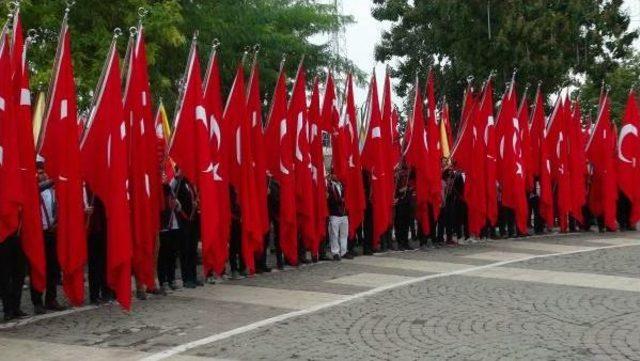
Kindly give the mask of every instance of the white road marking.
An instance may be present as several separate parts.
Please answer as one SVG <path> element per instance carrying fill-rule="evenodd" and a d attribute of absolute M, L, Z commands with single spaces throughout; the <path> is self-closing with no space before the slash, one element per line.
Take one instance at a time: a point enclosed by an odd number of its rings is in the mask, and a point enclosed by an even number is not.
<path fill-rule="evenodd" d="M 97 308 L 97 306 L 90 305 L 88 306 L 70 308 L 64 311 L 47 313 L 42 315 L 38 315 L 31 317 L 15 321 L 0 324 L 0 329 L 7 329 L 21 326 L 43 320 L 48 319 L 55 318 L 79 312 L 91 310 Z"/>
<path fill-rule="evenodd" d="M 536 242 L 513 240 L 515 241 L 495 243 L 496 246 L 503 246 L 514 249 L 520 249 L 540 251 L 559 253 L 593 249 L 598 247 L 591 246 L 573 245 L 559 244 Z"/>
<path fill-rule="evenodd" d="M 493 261 L 502 261 L 507 260 L 520 259 L 531 255 L 532 254 L 520 253 L 516 253 L 501 251 L 487 251 L 489 252 L 484 252 L 466 255 L 462 256 L 465 258 L 484 260 Z"/>
<path fill-rule="evenodd" d="M 543 283 L 548 284 L 568 286 L 584 287 L 625 291 L 640 292 L 640 279 L 636 278 L 586 273 L 543 270 L 539 270 L 524 268 L 519 268 L 497 267 L 498 268 L 486 269 L 467 273 L 466 276 L 518 281 Z"/>
<path fill-rule="evenodd" d="M 371 266 L 385 268 L 390 268 L 434 273 L 445 272 L 451 272 L 466 269 L 471 265 L 464 264 L 441 262 L 398 258 L 390 257 L 382 257 L 364 256 L 362 257 L 356 257 L 355 259 L 345 262 L 361 265 Z"/>
<path fill-rule="evenodd" d="M 183 289 L 180 293 L 174 295 L 181 297 L 190 297 L 218 301 L 251 304 L 272 307 L 299 310 L 305 309 L 329 302 L 338 301 L 347 296 L 329 293 L 295 290 L 270 288 L 251 286 L 221 284 L 215 286 L 215 292 L 210 292 L 212 289 Z"/>
<path fill-rule="evenodd" d="M 525 258 L 513 260 L 496 262 L 491 264 L 480 266 L 471 266 L 467 268 L 443 273 L 423 276 L 389 285 L 379 287 L 352 295 L 347 296 L 342 299 L 322 304 L 305 309 L 291 312 L 269 318 L 234 329 L 176 346 L 144 358 L 143 361 L 156 361 L 166 359 L 192 349 L 206 345 L 267 326 L 293 318 L 314 313 L 326 309 L 341 305 L 348 302 L 375 295 L 382 292 L 414 284 L 432 279 L 464 274 L 507 265 L 518 262 L 541 258 L 582 253 L 597 250 L 618 248 L 629 246 L 627 245 L 613 245 L 608 246 L 540 255 L 533 255 Z M 385 258 L 377 258 L 380 260 Z"/>
<path fill-rule="evenodd" d="M 342 277 L 326 281 L 326 282 L 336 284 L 348 285 L 362 287 L 371 287 L 369 288 L 384 286 L 413 279 L 416 277 L 411 277 L 396 275 L 392 275 L 376 273 L 360 273 L 354 275 Z"/>

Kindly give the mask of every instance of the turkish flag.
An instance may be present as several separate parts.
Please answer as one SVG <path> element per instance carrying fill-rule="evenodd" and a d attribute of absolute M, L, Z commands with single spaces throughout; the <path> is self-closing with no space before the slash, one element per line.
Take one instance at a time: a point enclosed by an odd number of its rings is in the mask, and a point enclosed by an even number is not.
<path fill-rule="evenodd" d="M 84 268 L 86 261 L 86 233 L 84 221 L 83 192 L 80 165 L 80 154 L 78 138 L 76 93 L 71 56 L 70 36 L 66 18 L 61 27 L 58 47 L 55 60 L 51 87 L 39 144 L 39 152 L 46 160 L 45 166 L 48 174 L 54 181 L 57 206 L 57 253 L 63 276 L 63 288 L 72 305 L 81 305 L 84 300 Z"/>
<path fill-rule="evenodd" d="M 416 218 L 420 223 L 422 227 L 422 231 L 427 235 L 431 230 L 431 220 L 429 212 L 430 194 L 428 175 L 431 170 L 428 155 L 428 142 L 423 114 L 423 104 L 419 84 L 416 78 L 414 91 L 415 93 L 413 105 L 413 109 L 409 126 L 410 132 L 410 137 L 406 139 L 406 147 L 404 152 L 404 156 L 408 165 L 412 168 L 415 173 L 416 185 L 415 184 L 416 198 Z"/>
<path fill-rule="evenodd" d="M 145 285 L 147 289 L 152 290 L 156 288 L 155 281 L 155 260 L 157 236 L 159 229 L 159 222 L 161 191 L 160 186 L 161 182 L 159 169 L 160 159 L 158 155 L 155 128 L 155 123 L 152 113 L 151 94 L 147 66 L 147 62 L 143 26 L 138 26 L 136 39 L 131 38 L 128 63 L 129 67 L 126 81 L 124 99 L 124 116 L 127 129 L 129 152 L 128 162 L 130 178 L 129 186 L 131 199 L 131 224 L 133 231 L 133 271 L 138 281 Z"/>
<path fill-rule="evenodd" d="M 472 148 L 474 136 L 472 132 L 474 126 L 475 120 L 471 115 L 475 115 L 477 112 L 478 100 L 472 88 L 468 86 L 464 93 L 464 97 L 460 120 L 455 141 L 452 146 L 451 157 L 455 166 L 464 172 L 468 172 L 471 167 Z"/>
<path fill-rule="evenodd" d="M 19 211 L 22 200 L 22 191 L 21 174 L 19 170 L 20 156 L 18 152 L 18 123 L 15 119 L 15 106 L 14 101 L 15 91 L 12 85 L 12 60 L 10 50 L 10 41 L 8 33 L 9 29 L 6 24 L 2 31 L 0 42 L 0 177 L 3 183 L 0 189 L 0 242 L 2 242 L 9 236 L 18 230 L 19 222 Z"/>
<path fill-rule="evenodd" d="M 327 219 L 329 215 L 326 197 L 327 192 L 326 187 L 323 147 L 323 132 L 321 127 L 322 121 L 320 114 L 320 105 L 319 82 L 316 76 L 313 85 L 312 94 L 308 110 L 308 117 L 310 129 L 309 138 L 309 142 L 311 157 L 311 166 L 314 186 L 313 193 L 315 216 L 315 235 L 313 249 L 319 251 L 319 245 L 326 236 L 327 228 Z"/>
<path fill-rule="evenodd" d="M 568 162 L 569 153 L 567 123 L 568 109 L 567 102 L 562 95 L 559 95 L 547 126 L 547 133 L 546 140 L 550 157 L 550 164 L 552 184 L 555 184 L 555 213 L 558 219 L 561 231 L 566 232 L 568 228 L 568 218 L 571 207 L 571 195 Z"/>
<path fill-rule="evenodd" d="M 247 109 L 251 122 L 251 148 L 253 159 L 253 163 L 255 178 L 255 193 L 256 197 L 254 201 L 256 203 L 257 211 L 259 217 L 256 221 L 263 235 L 269 231 L 270 226 L 267 205 L 267 185 L 266 162 L 266 153 L 264 145 L 264 137 L 262 121 L 262 103 L 260 98 L 259 73 L 259 68 L 256 57 L 253 62 L 249 83 L 247 99 Z M 254 246 L 254 251 L 257 253 L 262 252 L 264 245 L 263 239 L 261 237 Z"/>
<path fill-rule="evenodd" d="M 279 184 L 280 195 L 279 204 L 279 235 L 280 245 L 284 256 L 288 263 L 296 266 L 298 262 L 297 217 L 293 151 L 295 139 L 293 131 L 288 125 L 287 115 L 286 78 L 282 67 L 274 90 L 265 137 L 266 148 L 270 150 L 267 162 L 269 171 Z"/>
<path fill-rule="evenodd" d="M 169 126 L 168 119 L 162 100 L 158 107 L 154 121 L 155 127 L 156 141 L 158 157 L 160 163 L 159 168 L 159 172 L 161 176 L 161 181 L 168 184 L 175 176 L 174 162 L 170 158 L 168 154 L 169 143 L 169 139 L 171 139 L 171 130 Z"/>
<path fill-rule="evenodd" d="M 442 154 L 442 149 L 440 141 L 440 131 L 438 125 L 438 118 L 436 114 L 435 83 L 433 71 L 429 70 L 427 81 L 425 99 L 427 112 L 426 116 L 427 156 L 428 164 L 426 168 L 430 170 L 426 173 L 428 185 L 430 212 L 433 222 L 438 220 L 442 203 L 442 174 L 441 170 Z"/>
<path fill-rule="evenodd" d="M 378 249 L 380 244 L 380 238 L 387 230 L 391 224 L 391 211 L 389 199 L 390 197 L 387 178 L 392 175 L 387 173 L 388 165 L 385 150 L 385 138 L 389 137 L 389 133 L 384 137 L 377 91 L 377 84 L 374 72 L 370 83 L 368 99 L 366 104 L 365 113 L 365 121 L 368 127 L 364 141 L 361 160 L 363 169 L 368 170 L 370 177 L 370 193 L 372 208 L 373 232 L 372 244 L 374 249 Z"/>
<path fill-rule="evenodd" d="M 489 79 L 484 89 L 482 100 L 480 104 L 478 116 L 477 131 L 481 132 L 485 147 L 484 157 L 485 167 L 486 201 L 486 215 L 489 225 L 495 225 L 497 221 L 498 210 L 497 207 L 497 155 L 497 143 L 495 131 L 495 126 L 493 106 L 493 89 L 492 80 Z"/>
<path fill-rule="evenodd" d="M 618 185 L 620 189 L 630 201 L 632 206 L 629 222 L 634 225 L 640 220 L 640 187 L 637 186 L 640 184 L 640 135 L 638 131 L 640 127 L 640 116 L 637 105 L 635 92 L 631 90 L 628 96 L 617 145 L 617 175 Z"/>
<path fill-rule="evenodd" d="M 343 136 L 343 132 L 340 128 L 340 110 L 339 110 L 335 84 L 331 73 L 329 73 L 325 87 L 325 91 L 321 116 L 326 129 L 331 133 L 332 161 L 332 171 L 340 180 L 344 181 L 347 177 L 347 169 L 348 151 L 346 141 Z"/>
<path fill-rule="evenodd" d="M 527 98 L 527 92 L 525 89 L 525 93 L 522 98 L 518 111 L 518 124 L 519 134 L 522 144 L 522 155 L 525 178 L 526 191 L 531 192 L 534 188 L 534 178 L 531 170 L 533 161 L 533 155 L 531 151 L 531 137 L 529 127 L 529 104 Z"/>
<path fill-rule="evenodd" d="M 35 160 L 35 150 L 31 110 L 31 94 L 29 88 L 29 71 L 26 56 L 27 47 L 24 43 L 20 13 L 19 8 L 15 15 L 13 25 L 13 37 L 11 54 L 13 63 L 13 103 L 17 125 L 16 130 L 18 160 L 18 167 L 20 172 L 22 211 L 21 246 L 29 262 L 30 278 L 32 287 L 38 291 L 43 293 L 46 283 L 46 263 L 38 186 L 36 177 Z"/>
<path fill-rule="evenodd" d="M 336 168 L 336 175 L 343 183 L 345 190 L 345 204 L 349 218 L 349 238 L 355 237 L 355 232 L 360 226 L 364 218 L 364 214 L 366 202 L 362 174 L 362 170 L 360 158 L 359 139 L 357 129 L 357 121 L 353 87 L 353 75 L 348 73 L 345 94 L 345 102 L 343 106 L 342 113 L 338 125 L 338 136 L 342 139 L 336 143 L 341 147 L 344 147 L 344 151 L 333 152 L 334 157 L 339 157 L 343 159 L 339 160 L 345 167 L 345 174 L 339 174 Z"/>
<path fill-rule="evenodd" d="M 222 238 L 220 232 L 221 228 L 219 210 L 219 198 L 227 196 L 216 192 L 219 188 L 215 183 L 220 180 L 216 167 L 211 158 L 209 127 L 207 123 L 207 116 L 202 95 L 201 72 L 197 49 L 196 38 L 192 42 L 187 64 L 185 79 L 185 85 L 174 122 L 175 128 L 170 148 L 170 154 L 187 179 L 196 187 L 200 216 L 200 227 L 202 246 L 203 268 L 204 274 L 208 276 L 211 272 L 222 273 L 227 255 L 227 240 Z"/>
<path fill-rule="evenodd" d="M 220 75 L 219 62 L 216 49 L 212 49 L 205 78 L 203 100 L 208 117 L 209 141 L 210 155 L 214 174 L 213 191 L 217 196 L 218 204 L 216 208 L 218 214 L 217 227 L 217 235 L 214 240 L 211 263 L 211 270 L 220 276 L 224 273 L 228 254 L 227 250 L 230 238 L 231 224 L 231 215 L 229 191 L 229 173 L 226 165 L 225 150 L 230 150 L 229 146 L 225 148 L 223 143 L 229 140 L 225 133 L 229 128 L 223 128 L 222 124 L 223 114 L 222 95 L 220 83 Z"/>
<path fill-rule="evenodd" d="M 551 175 L 551 161 L 547 144 L 546 129 L 544 109 L 544 97 L 539 85 L 538 87 L 534 102 L 534 108 L 531 118 L 530 127 L 532 159 L 530 172 L 537 180 L 539 188 L 535 190 L 539 197 L 539 204 L 540 214 L 548 228 L 552 228 L 554 224 L 554 210 Z"/>
<path fill-rule="evenodd" d="M 568 163 L 570 176 L 572 204 L 570 214 L 579 224 L 584 224 L 582 209 L 586 202 L 586 187 L 587 167 L 584 138 L 582 134 L 581 118 L 582 119 L 580 104 L 577 100 L 570 115 L 567 119 L 568 123 L 569 152 Z"/>
<path fill-rule="evenodd" d="M 305 90 L 306 82 L 305 70 L 301 61 L 298 68 L 291 97 L 289 101 L 288 112 L 288 129 L 295 130 L 294 163 L 296 191 L 296 207 L 298 219 L 298 224 L 305 247 L 308 250 L 315 255 L 318 251 L 314 243 L 315 233 L 315 214 L 314 201 L 312 196 L 313 186 L 310 149 L 308 140 L 309 128 L 307 113 L 306 94 Z"/>
<path fill-rule="evenodd" d="M 124 309 L 131 310 L 131 273 L 133 249 L 129 206 L 126 131 L 126 127 L 121 94 L 121 76 L 115 38 L 112 42 L 96 97 L 97 101 L 91 113 L 81 144 L 82 169 L 84 177 L 91 189 L 105 204 L 107 227 L 107 284 L 115 292 L 117 300 Z M 153 272 L 150 280 L 153 282 Z"/>
<path fill-rule="evenodd" d="M 239 64 L 223 116 L 225 125 L 231 132 L 227 136 L 231 138 L 231 158 L 229 162 L 230 180 L 236 192 L 241 214 L 241 228 L 242 232 L 241 253 L 250 274 L 255 272 L 254 247 L 263 240 L 263 231 L 258 208 L 258 201 L 256 191 L 256 178 L 252 152 L 251 123 L 246 106 L 246 102 L 244 82 L 244 72 L 241 64 Z"/>
<path fill-rule="evenodd" d="M 389 212 L 391 213 L 393 209 L 395 190 L 395 168 L 400 160 L 400 148 L 394 145 L 397 130 L 395 128 L 398 124 L 394 124 L 394 111 L 391 96 L 391 84 L 388 70 L 385 74 L 385 78 L 383 90 L 382 107 L 382 117 L 381 132 L 382 151 L 385 162 L 386 185 L 386 189 Z M 397 113 L 395 115 L 397 118 Z"/>
<path fill-rule="evenodd" d="M 592 172 L 591 185 L 588 202 L 589 208 L 594 216 L 603 218 L 606 228 L 613 231 L 617 229 L 616 216 L 618 190 L 616 184 L 615 162 L 616 142 L 616 137 L 610 117 L 611 102 L 607 92 L 603 97 L 599 111 L 597 120 L 586 148 L 586 153 L 593 170 Z"/>

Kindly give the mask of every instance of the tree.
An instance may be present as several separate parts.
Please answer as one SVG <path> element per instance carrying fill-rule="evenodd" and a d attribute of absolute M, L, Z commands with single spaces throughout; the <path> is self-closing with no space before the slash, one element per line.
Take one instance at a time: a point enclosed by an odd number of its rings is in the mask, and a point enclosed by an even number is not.
<path fill-rule="evenodd" d="M 128 35 L 128 28 L 137 24 L 139 6 L 150 11 L 144 19 L 150 74 L 154 96 L 163 98 L 170 111 L 177 100 L 178 85 L 183 74 L 190 40 L 194 31 L 199 30 L 200 54 L 205 62 L 214 38 L 219 39 L 224 84 L 228 90 L 234 70 L 246 48 L 259 44 L 262 85 L 263 94 L 273 89 L 283 52 L 288 54 L 287 69 L 292 75 L 301 56 L 305 55 L 305 65 L 313 75 L 329 66 L 343 70 L 354 67 L 346 58 L 333 56 L 327 44 L 314 45 L 308 39 L 315 34 L 332 31 L 352 21 L 350 17 L 340 16 L 333 5 L 320 4 L 310 0 L 193 0 L 189 1 L 169 0 L 83 0 L 77 2 L 71 9 L 69 20 L 72 37 L 73 60 L 81 107 L 86 108 L 98 79 L 114 28 L 119 26 L 125 33 L 119 42 L 120 54 L 124 56 Z M 42 41 L 32 48 L 29 57 L 32 68 L 35 72 L 32 82 L 35 87 L 45 90 L 49 81 L 59 28 L 67 3 L 63 0 L 45 1 L 23 0 L 20 5 L 25 28 L 36 28 Z M 9 0 L 0 0 L 2 6 Z"/>
<path fill-rule="evenodd" d="M 459 109 L 465 78 L 470 75 L 485 79 L 492 70 L 496 69 L 496 84 L 502 84 L 510 79 L 513 69 L 517 67 L 519 84 L 541 82 L 546 94 L 552 93 L 572 78 L 571 74 L 585 74 L 597 83 L 618 67 L 620 61 L 630 56 L 632 43 L 639 34 L 628 30 L 630 19 L 621 9 L 623 0 L 583 0 L 561 1 L 536 0 L 374 0 L 373 16 L 380 21 L 391 21 L 392 25 L 376 48 L 376 58 L 381 61 L 398 60 L 392 74 L 401 80 L 398 89 L 400 95 L 405 95 L 417 72 L 424 77 L 429 66 L 433 66 L 441 76 L 439 86 L 455 108 Z"/>

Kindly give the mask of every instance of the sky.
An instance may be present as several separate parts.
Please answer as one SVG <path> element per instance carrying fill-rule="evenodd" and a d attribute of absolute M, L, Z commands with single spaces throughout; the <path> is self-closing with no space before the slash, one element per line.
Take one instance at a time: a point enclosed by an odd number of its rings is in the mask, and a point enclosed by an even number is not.
<path fill-rule="evenodd" d="M 371 74 L 371 70 L 375 67 L 380 88 L 384 74 L 384 64 L 375 64 L 374 55 L 374 48 L 384 30 L 389 28 L 390 24 L 378 22 L 371 15 L 372 2 L 369 0 L 342 0 L 343 14 L 353 16 L 355 23 L 350 25 L 345 29 L 346 51 L 346 56 L 354 62 L 357 66 L 368 74 Z M 625 7 L 631 16 L 631 28 L 636 29 L 640 29 L 640 0 L 625 0 Z M 356 90 L 356 103 L 361 104 L 366 100 L 367 90 L 360 88 Z M 640 50 L 640 40 L 636 40 L 635 47 Z M 396 97 L 395 101 L 399 106 L 402 103 Z"/>

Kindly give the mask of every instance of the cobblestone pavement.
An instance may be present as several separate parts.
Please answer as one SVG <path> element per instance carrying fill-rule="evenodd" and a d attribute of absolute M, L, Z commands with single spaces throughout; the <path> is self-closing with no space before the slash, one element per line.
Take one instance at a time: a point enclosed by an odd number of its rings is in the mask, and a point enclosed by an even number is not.
<path fill-rule="evenodd" d="M 131 314 L 124 313 L 115 305 L 71 310 L 68 314 L 50 314 L 25 320 L 20 324 L 0 324 L 0 360 L 27 359 L 33 360 L 108 359 L 136 360 L 168 358 L 178 360 L 424 360 L 640 360 L 640 233 L 596 233 L 482 242 L 451 248 L 386 253 L 339 262 L 328 262 L 190 290 L 179 290 L 166 297 L 157 297 L 135 302 Z M 25 302 L 24 311 L 32 311 Z"/>

